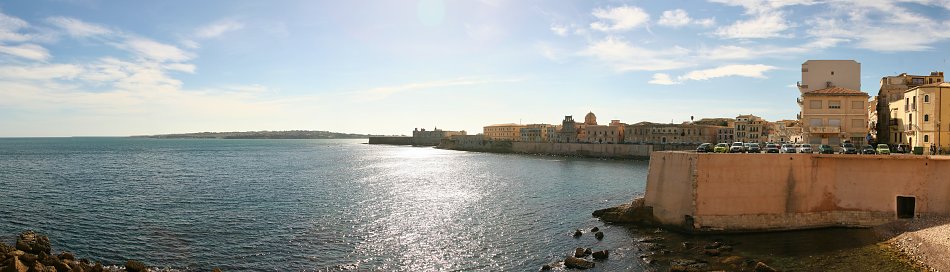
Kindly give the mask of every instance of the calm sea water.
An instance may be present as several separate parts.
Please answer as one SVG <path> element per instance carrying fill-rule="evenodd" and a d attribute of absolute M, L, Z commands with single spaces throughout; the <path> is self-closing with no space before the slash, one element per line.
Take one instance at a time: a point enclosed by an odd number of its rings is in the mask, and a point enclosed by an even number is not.
<path fill-rule="evenodd" d="M 627 202 L 644 190 L 647 171 L 646 161 L 614 161 L 463 152 L 414 147 L 365 145 L 366 140 L 185 140 L 118 138 L 32 138 L 28 139 L 0 139 L 0 239 L 9 244 L 20 231 L 32 229 L 50 236 L 55 251 L 70 250 L 82 257 L 117 264 L 131 258 L 144 260 L 147 264 L 183 270 L 206 270 L 216 266 L 228 271 L 294 271 L 351 270 L 392 271 L 481 270 L 532 271 L 549 262 L 559 260 L 577 246 L 611 250 L 611 260 L 598 264 L 599 271 L 642 270 L 632 246 L 637 234 L 630 228 L 605 226 L 590 216 L 591 211 Z M 569 237 L 575 228 L 604 228 L 607 238 L 599 242 L 589 235 L 576 239 Z"/>

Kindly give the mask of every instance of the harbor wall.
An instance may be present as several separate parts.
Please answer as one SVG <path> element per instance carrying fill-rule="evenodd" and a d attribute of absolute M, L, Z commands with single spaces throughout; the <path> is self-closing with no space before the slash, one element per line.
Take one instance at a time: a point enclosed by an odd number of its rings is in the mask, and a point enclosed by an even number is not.
<path fill-rule="evenodd" d="M 579 143 L 544 143 L 522 142 L 512 142 L 512 151 L 518 153 L 559 155 L 568 156 L 594 157 L 615 158 L 648 158 L 649 154 L 652 149 L 652 145 L 616 144 L 601 144 Z"/>
<path fill-rule="evenodd" d="M 377 144 L 398 145 L 412 145 L 412 137 L 404 136 L 380 136 L 378 137 L 369 137 L 368 144 Z"/>
<path fill-rule="evenodd" d="M 750 231 L 802 229 L 835 226 L 868 227 L 898 220 L 898 197 L 913 197 L 912 217 L 950 214 L 950 157 L 946 156 L 778 154 L 706 154 L 682 152 L 653 152 L 651 157 L 644 205 L 653 207 L 653 215 L 661 224 L 677 226 L 700 231 Z"/>

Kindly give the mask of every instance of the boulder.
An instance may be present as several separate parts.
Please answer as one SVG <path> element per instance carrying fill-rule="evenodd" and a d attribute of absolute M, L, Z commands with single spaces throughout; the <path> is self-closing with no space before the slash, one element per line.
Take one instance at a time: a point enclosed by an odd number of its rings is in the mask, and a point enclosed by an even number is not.
<path fill-rule="evenodd" d="M 8 259 L 3 268 L 0 272 L 28 272 L 28 268 L 24 263 L 20 261 L 19 257 L 15 256 L 13 257 Z"/>
<path fill-rule="evenodd" d="M 32 272 L 46 272 L 48 271 L 47 267 L 40 262 L 34 262 L 30 267 L 29 271 Z M 52 269 L 55 271 L 55 268 Z"/>
<path fill-rule="evenodd" d="M 608 259 L 609 257 L 609 251 L 607 250 L 603 250 L 601 251 L 597 251 L 592 253 L 593 258 L 596 260 L 601 260 Z"/>
<path fill-rule="evenodd" d="M 733 249 L 733 247 L 731 246 L 725 245 L 718 248 L 721 252 L 731 252 Z"/>
<path fill-rule="evenodd" d="M 573 237 L 578 237 L 582 236 L 583 232 L 582 234 L 581 230 L 577 229 L 573 234 Z"/>
<path fill-rule="evenodd" d="M 64 260 L 75 260 L 75 256 L 72 253 L 68 252 L 63 252 L 57 256 L 59 257 L 57 258 Z"/>
<path fill-rule="evenodd" d="M 604 236 L 603 232 L 598 231 L 598 232 L 595 233 L 595 238 L 599 240 L 601 240 L 605 237 Z"/>
<path fill-rule="evenodd" d="M 703 253 L 708 256 L 719 256 L 721 252 L 719 251 L 721 250 L 717 249 L 713 248 L 714 249 L 704 249 Z"/>
<path fill-rule="evenodd" d="M 223 271 L 219 268 L 214 268 L 213 267 L 212 272 L 221 272 Z"/>
<path fill-rule="evenodd" d="M 578 258 L 582 258 L 587 256 L 588 254 L 584 248 L 579 247 L 575 249 L 573 256 Z"/>
<path fill-rule="evenodd" d="M 543 265 L 542 264 L 542 268 L 541 266 L 540 271 L 547 271 L 552 269 L 551 265 L 547 264 Z"/>
<path fill-rule="evenodd" d="M 50 242 L 47 236 L 37 234 L 30 230 L 28 230 L 20 234 L 17 239 L 16 244 L 16 248 L 24 251 L 30 253 L 37 254 L 41 252 L 48 254 L 50 254 L 51 250 Z"/>
<path fill-rule="evenodd" d="M 591 232 L 595 232 L 595 233 L 600 231 L 598 227 L 594 227 L 589 231 Z"/>
<path fill-rule="evenodd" d="M 757 262 L 754 268 L 753 269 L 754 272 L 775 272 L 778 271 L 762 262 Z"/>
<path fill-rule="evenodd" d="M 584 255 L 587 256 L 591 255 L 593 251 L 592 250 L 591 248 L 586 248 L 584 251 Z"/>
<path fill-rule="evenodd" d="M 594 267 L 595 263 L 592 262 L 584 259 L 578 258 L 572 256 L 569 256 L 565 259 L 564 263 L 565 267 L 569 268 L 578 269 L 589 269 Z"/>
<path fill-rule="evenodd" d="M 145 264 L 140 261 L 134 260 L 127 260 L 125 267 L 127 272 L 142 272 L 147 271 Z"/>

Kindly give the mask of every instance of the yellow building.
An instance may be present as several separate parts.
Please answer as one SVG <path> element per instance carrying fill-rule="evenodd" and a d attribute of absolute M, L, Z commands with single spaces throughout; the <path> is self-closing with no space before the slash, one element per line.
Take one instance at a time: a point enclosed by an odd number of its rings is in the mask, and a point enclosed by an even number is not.
<path fill-rule="evenodd" d="M 624 139 L 624 125 L 618 120 L 612 120 L 610 124 L 606 126 L 602 125 L 587 125 L 585 129 L 587 134 L 586 142 L 591 143 L 606 143 L 611 144 L 622 143 Z"/>
<path fill-rule="evenodd" d="M 768 137 L 766 130 L 768 127 L 768 122 L 761 118 L 753 115 L 738 115 L 733 123 L 734 133 L 734 141 L 753 143 L 762 143 L 768 141 Z"/>
<path fill-rule="evenodd" d="M 867 119 L 867 106 L 869 95 L 860 91 L 842 87 L 832 87 L 805 92 L 798 101 L 801 108 L 800 121 L 801 121 L 803 142 L 814 144 L 825 144 L 837 146 L 846 141 L 850 141 L 856 145 L 864 145 L 868 134 Z"/>
<path fill-rule="evenodd" d="M 485 139 L 496 141 L 519 141 L 521 138 L 520 129 L 527 127 L 524 125 L 510 123 L 508 124 L 499 124 L 487 126 L 483 127 L 483 132 Z"/>
<path fill-rule="evenodd" d="M 889 135 L 899 143 L 907 144 L 913 147 L 922 147 L 928 153 L 931 144 L 945 151 L 950 149 L 950 126 L 946 126 L 950 123 L 950 97 L 943 99 L 944 94 L 950 95 L 950 83 L 940 83 L 926 84 L 906 90 L 903 95 L 903 99 L 890 103 L 890 112 L 892 119 L 888 122 L 898 129 Z M 942 111 L 945 107 L 949 111 Z M 945 119 L 949 122 L 941 122 Z"/>
<path fill-rule="evenodd" d="M 688 144 L 711 143 L 724 142 L 719 139 L 719 130 L 727 127 L 711 125 L 702 125 L 686 123 L 682 124 L 662 124 L 646 122 L 642 122 L 625 126 L 624 131 L 624 140 L 626 143 L 645 144 Z M 733 136 L 730 132 L 729 136 Z"/>
<path fill-rule="evenodd" d="M 890 104 L 904 99 L 904 93 L 908 90 L 912 88 L 927 84 L 940 83 L 944 81 L 944 75 L 942 71 L 931 72 L 929 76 L 919 75 L 910 75 L 906 73 L 902 73 L 896 76 L 886 76 L 881 78 L 879 91 L 873 102 L 877 102 L 869 107 L 869 115 L 871 118 L 874 134 L 877 138 L 878 142 L 894 144 L 899 143 L 903 140 L 897 137 L 890 137 L 897 133 L 901 133 L 898 127 L 890 122 L 891 116 Z"/>
<path fill-rule="evenodd" d="M 550 128 L 554 128 L 556 126 L 549 124 L 530 124 L 520 129 L 520 141 L 525 142 L 549 142 L 549 136 L 552 131 Z"/>

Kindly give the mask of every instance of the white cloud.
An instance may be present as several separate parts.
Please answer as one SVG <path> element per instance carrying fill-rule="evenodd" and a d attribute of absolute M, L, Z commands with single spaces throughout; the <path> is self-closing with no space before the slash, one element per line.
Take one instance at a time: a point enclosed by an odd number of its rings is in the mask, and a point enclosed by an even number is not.
<path fill-rule="evenodd" d="M 559 36 L 567 36 L 568 32 L 568 28 L 566 26 L 556 25 L 552 25 L 550 28 L 550 30 Z"/>
<path fill-rule="evenodd" d="M 670 75 L 663 73 L 656 73 L 648 83 L 662 85 L 674 85 L 682 83 L 680 82 L 674 81 L 670 76 Z"/>
<path fill-rule="evenodd" d="M 30 40 L 32 37 L 29 35 L 21 33 L 19 31 L 30 26 L 26 21 L 19 18 L 0 13 L 0 41 L 8 41 L 21 42 Z"/>
<path fill-rule="evenodd" d="M 716 35 L 725 38 L 737 38 L 741 39 L 762 38 L 768 38 L 781 37 L 783 31 L 790 29 L 782 13 L 776 11 L 754 15 L 753 19 L 745 20 L 741 20 L 737 21 L 731 25 L 718 28 L 715 32 Z"/>
<path fill-rule="evenodd" d="M 705 27 L 712 27 L 716 25 L 716 21 L 715 18 L 707 18 L 703 19 L 700 19 L 694 20 L 694 23 L 700 26 Z"/>
<path fill-rule="evenodd" d="M 194 73 L 196 69 L 195 65 L 191 64 L 181 63 L 171 63 L 169 64 L 165 64 L 162 66 L 164 69 L 183 72 L 190 73 Z"/>
<path fill-rule="evenodd" d="M 25 80 L 41 80 L 64 79 L 74 79 L 84 71 L 80 66 L 68 64 L 37 64 L 39 65 L 25 66 L 22 65 L 18 66 L 6 65 L 8 66 L 0 66 L 0 79 L 20 81 Z"/>
<path fill-rule="evenodd" d="M 123 43 L 118 45 L 118 47 L 132 52 L 141 57 L 160 62 L 165 62 L 169 61 L 174 62 L 181 62 L 190 60 L 193 57 L 188 53 L 174 46 L 157 42 L 146 38 L 129 38 Z"/>
<path fill-rule="evenodd" d="M 48 60 L 51 56 L 48 50 L 41 46 L 34 44 L 23 44 L 16 46 L 7 46 L 0 44 L 0 53 L 5 54 L 11 55 L 31 60 L 40 61 L 44 61 Z"/>
<path fill-rule="evenodd" d="M 87 37 L 113 34 L 113 32 L 105 27 L 95 24 L 85 22 L 78 19 L 66 17 L 51 17 L 47 18 L 47 22 L 66 31 L 67 34 L 74 37 Z"/>
<path fill-rule="evenodd" d="M 763 73 L 775 69 L 777 67 L 759 64 L 753 65 L 727 65 L 709 69 L 692 71 L 677 78 L 681 81 L 688 80 L 706 80 L 714 78 L 733 76 L 737 76 L 757 78 L 766 78 Z"/>
<path fill-rule="evenodd" d="M 661 17 L 657 23 L 661 25 L 673 27 L 678 27 L 686 25 L 690 23 L 691 19 L 686 11 L 681 9 L 676 9 L 674 10 L 668 10 L 663 12 Z"/>
<path fill-rule="evenodd" d="M 607 32 L 613 32 L 629 30 L 644 24 L 649 20 L 650 16 L 645 11 L 638 7 L 623 6 L 607 10 L 598 8 L 593 11 L 592 15 L 601 20 L 590 24 L 592 29 Z"/>
<path fill-rule="evenodd" d="M 244 28 L 244 24 L 236 21 L 230 20 L 223 20 L 198 28 L 195 32 L 195 36 L 199 38 L 213 38 L 218 37 L 222 35 L 227 32 L 235 31 Z"/>
<path fill-rule="evenodd" d="M 631 71 L 649 71 L 668 70 L 688 67 L 694 65 L 689 59 L 690 51 L 684 48 L 676 46 L 664 49 L 656 50 L 652 50 L 639 47 L 630 44 L 618 38 L 610 37 L 603 40 L 594 42 L 578 54 L 580 55 L 591 56 L 611 66 L 616 70 L 620 72 Z"/>

